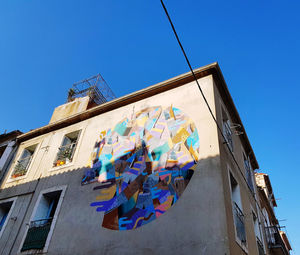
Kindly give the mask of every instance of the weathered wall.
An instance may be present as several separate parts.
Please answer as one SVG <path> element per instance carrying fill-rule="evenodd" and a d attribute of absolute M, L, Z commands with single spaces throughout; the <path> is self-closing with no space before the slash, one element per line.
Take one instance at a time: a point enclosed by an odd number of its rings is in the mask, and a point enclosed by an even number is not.
<path fill-rule="evenodd" d="M 87 95 L 86 97 L 80 98 L 75 98 L 74 101 L 64 104 L 55 108 L 53 114 L 49 123 L 53 123 L 57 121 L 61 120 L 70 116 L 84 111 L 87 109 L 90 98 Z"/>
<path fill-rule="evenodd" d="M 23 149 L 32 144 L 39 143 L 27 175 L 14 181 L 8 176 L 2 187 L 4 189 L 2 198 L 6 197 L 10 187 L 18 186 L 18 194 L 28 192 L 28 186 L 33 186 L 33 181 L 40 179 L 37 188 L 14 245 L 12 254 L 17 254 L 26 228 L 25 222 L 29 222 L 32 211 L 40 191 L 54 186 L 67 185 L 66 192 L 50 244 L 48 254 L 229 254 L 222 176 L 220 168 L 219 144 L 216 126 L 195 83 L 193 82 L 188 84 L 103 114 L 23 143 L 20 147 L 17 158 Z M 200 159 L 194 174 L 189 184 L 175 205 L 170 208 L 166 213 L 154 221 L 135 230 L 119 231 L 108 230 L 101 226 L 103 215 L 90 206 L 97 194 L 93 189 L 96 184 L 80 185 L 81 179 L 91 153 L 101 131 L 113 127 L 117 122 L 133 113 L 148 107 L 157 106 L 167 107 L 171 105 L 180 109 L 194 121 L 198 130 L 200 143 Z M 72 163 L 59 167 L 52 167 L 56 154 L 64 135 L 77 129 L 82 129 L 77 149 Z M 208 76 L 198 80 L 214 112 L 215 110 L 214 90 L 212 76 Z"/>
<path fill-rule="evenodd" d="M 233 158 L 219 131 L 218 137 L 219 137 L 221 169 L 224 191 L 224 197 L 226 212 L 226 218 L 230 248 L 230 254 L 258 254 L 254 229 L 252 214 L 252 209 L 258 216 L 258 214 L 254 198 L 242 175 L 246 176 L 243 158 L 243 151 L 245 152 L 241 139 L 241 137 L 233 132 L 232 136 L 233 142 L 233 154 L 242 172 L 241 173 L 233 159 Z M 246 247 L 241 245 L 237 240 L 235 229 L 233 214 L 233 205 L 231 193 L 229 174 L 229 169 L 230 169 L 240 188 L 241 201 L 242 205 L 242 209 L 245 216 L 245 223 L 247 244 Z M 222 107 L 225 109 L 229 117 L 233 114 L 230 110 L 222 98 L 217 88 L 216 84 L 214 84 L 215 90 L 215 100 L 216 112 L 219 125 L 222 129 Z"/>

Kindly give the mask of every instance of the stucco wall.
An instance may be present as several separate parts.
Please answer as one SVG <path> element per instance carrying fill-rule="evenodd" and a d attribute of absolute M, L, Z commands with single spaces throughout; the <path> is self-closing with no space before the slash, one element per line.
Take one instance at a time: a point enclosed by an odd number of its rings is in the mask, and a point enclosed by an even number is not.
<path fill-rule="evenodd" d="M 218 135 L 219 141 L 221 169 L 224 191 L 224 197 L 226 212 L 226 218 L 230 250 L 230 254 L 258 254 L 252 214 L 253 210 L 257 216 L 258 214 L 256 204 L 252 193 L 245 181 L 246 175 L 243 158 L 243 153 L 246 151 L 241 140 L 239 133 L 234 133 L 235 129 L 232 127 L 233 150 L 233 154 L 239 167 L 238 168 L 223 138 L 220 133 Z M 229 175 L 230 171 L 238 184 L 240 189 L 241 204 L 244 217 L 246 235 L 247 245 L 242 245 L 238 239 L 235 228 L 233 212 L 233 201 L 231 195 L 230 179 Z M 222 129 L 222 108 L 225 110 L 230 120 L 233 113 L 228 109 L 217 88 L 216 84 L 214 84 L 215 90 L 215 100 L 216 112 L 219 125 Z M 256 192 L 256 186 L 254 185 L 255 194 Z"/>
<path fill-rule="evenodd" d="M 16 159 L 24 148 L 37 142 L 38 146 L 26 177 L 12 180 L 8 174 L 6 181 L 2 186 L 4 190 L 0 198 L 4 198 L 10 189 L 10 194 L 17 189 L 19 194 L 28 192 L 28 187 L 33 187 L 39 178 L 36 190 L 12 250 L 12 254 L 16 254 L 20 247 L 25 230 L 40 191 L 58 185 L 68 185 L 48 250 L 48 254 L 229 254 L 228 245 L 222 174 L 220 169 L 219 144 L 216 126 L 194 81 L 185 85 L 103 114 L 23 143 L 20 147 Z M 167 107 L 171 105 L 179 109 L 192 118 L 198 130 L 200 145 L 200 159 L 194 174 L 189 184 L 180 198 L 166 213 L 154 221 L 135 230 L 119 231 L 108 230 L 101 226 L 103 214 L 95 211 L 89 204 L 95 200 L 95 192 L 92 188 L 98 184 L 79 185 L 94 145 L 98 138 L 101 131 L 113 127 L 119 120 L 147 107 L 158 106 Z M 52 167 L 57 151 L 65 134 L 80 129 L 82 130 L 74 158 L 71 164 L 58 167 Z M 208 76 L 199 80 L 199 81 L 211 107 L 215 111 L 214 89 L 212 76 Z"/>

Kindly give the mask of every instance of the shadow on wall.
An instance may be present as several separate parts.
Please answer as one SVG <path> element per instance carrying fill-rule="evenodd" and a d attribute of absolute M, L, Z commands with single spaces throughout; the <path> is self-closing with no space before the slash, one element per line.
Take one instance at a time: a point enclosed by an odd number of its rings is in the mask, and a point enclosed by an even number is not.
<path fill-rule="evenodd" d="M 24 218 L 28 222 L 32 213 L 33 207 L 41 190 L 60 185 L 68 185 L 66 196 L 67 204 L 72 204 L 72 208 L 63 208 L 69 215 L 72 211 L 75 215 L 77 210 L 89 213 L 88 206 L 96 207 L 96 211 L 100 212 L 104 211 L 102 226 L 114 230 L 128 230 L 140 227 L 156 219 L 167 211 L 180 198 L 194 174 L 198 161 L 197 169 L 206 168 L 204 176 L 215 180 L 208 169 L 214 167 L 214 157 L 199 161 L 199 143 L 198 132 L 193 121 L 181 111 L 171 106 L 165 109 L 158 107 L 147 108 L 135 114 L 129 119 L 125 119 L 118 123 L 114 128 L 101 132 L 99 141 L 95 145 L 88 167 L 75 169 L 9 188 L 0 191 L 0 200 L 8 197 L 32 195 L 32 197 L 28 203 L 26 211 L 17 219 L 16 226 L 24 227 Z M 213 186 L 197 181 L 197 187 L 193 185 L 192 190 L 202 189 L 207 190 Z M 87 220 L 83 226 L 78 222 L 71 224 L 77 224 L 81 227 L 93 226 L 95 219 L 91 217 L 91 221 Z M 192 219 L 198 216 L 192 211 L 188 211 Z M 20 228 L 15 231 L 11 231 L 12 235 L 18 235 Z M 197 198 L 206 200 L 206 197 L 198 194 Z M 61 236 L 60 228 L 56 228 L 57 234 Z M 81 197 L 80 203 L 76 201 Z M 85 204 L 88 207 L 82 208 Z"/>
<path fill-rule="evenodd" d="M 85 237 L 86 245 L 92 250 L 100 246 L 105 250 L 106 242 L 99 243 L 101 228 L 99 225 L 101 219 L 105 220 L 106 215 L 99 215 L 98 221 L 90 205 L 95 206 L 94 202 L 95 197 L 101 202 L 110 201 L 109 197 L 117 197 L 116 188 L 117 183 L 97 182 L 81 185 L 81 179 L 86 177 L 85 172 L 93 170 L 90 168 L 83 167 L 36 180 L 23 184 L 0 190 L 0 201 L 9 198 L 18 197 L 16 204 L 0 239 L 0 254 L 14 254 L 20 246 L 22 238 L 26 233 L 26 227 L 31 225 L 30 219 L 33 215 L 33 209 L 41 192 L 46 189 L 67 185 L 67 189 L 58 218 L 51 241 L 51 249 L 65 249 L 65 254 L 72 254 L 70 249 L 64 244 L 72 237 L 73 242 L 80 242 L 80 238 Z M 207 206 L 209 202 L 214 209 L 213 201 L 219 201 L 213 196 L 218 196 L 218 192 L 207 194 L 212 187 L 211 182 L 215 181 L 214 171 L 212 171 L 218 161 L 218 157 L 212 157 L 206 159 L 200 160 L 195 167 L 199 173 L 193 175 L 194 170 L 182 170 L 187 174 L 179 178 L 183 181 L 176 182 L 176 177 L 169 176 L 168 179 L 160 180 L 156 183 L 156 187 L 146 186 L 152 184 L 148 182 L 148 175 L 139 175 L 143 181 L 139 187 L 138 180 L 129 182 L 129 186 L 133 183 L 132 189 L 136 188 L 138 195 L 142 195 L 150 190 L 151 198 L 156 216 L 156 210 L 168 204 L 169 208 L 163 207 L 164 212 L 172 206 L 177 200 L 174 199 L 175 195 L 170 199 L 159 197 L 159 194 L 171 194 L 171 186 L 174 190 L 174 194 L 179 198 L 189 182 L 191 177 L 197 175 L 197 182 L 189 186 L 188 198 L 192 199 L 194 202 L 188 200 L 180 205 L 192 204 L 197 207 L 197 210 L 186 210 L 182 208 L 185 212 L 185 217 L 191 220 L 184 221 L 184 228 L 182 224 L 175 224 L 179 219 L 172 217 L 173 224 L 168 224 L 164 226 L 165 231 L 171 231 L 177 227 L 177 233 L 181 232 L 187 235 L 187 232 L 183 230 L 185 228 L 189 229 L 193 227 L 197 233 L 208 231 L 211 227 L 207 220 L 201 216 L 201 212 L 209 218 L 217 212 L 217 210 L 209 212 Z M 141 203 L 137 200 L 134 200 L 134 193 L 130 199 L 125 200 L 129 203 L 133 203 L 132 211 L 146 210 L 146 206 L 139 207 Z M 199 249 L 195 246 L 204 247 L 208 246 L 206 240 L 197 236 L 198 244 L 194 244 L 193 249 Z M 149 244 L 149 248 L 154 250 L 156 239 L 166 240 L 157 233 L 156 236 Z M 147 218 L 136 219 L 135 226 L 142 226 L 148 222 Z M 132 222 L 123 222 L 127 219 L 123 219 L 118 223 L 124 229 L 132 226 Z M 72 226 L 76 229 L 81 229 L 82 234 L 77 237 L 72 235 Z M 172 170 L 176 176 L 179 173 L 178 166 L 174 166 Z M 213 248 L 214 238 L 219 240 L 220 236 L 217 235 L 209 240 Z M 111 253 L 113 248 L 111 242 L 107 242 L 108 248 Z M 136 246 L 134 240 L 132 244 L 126 242 L 126 247 Z M 84 221 L 78 221 L 78 215 L 84 215 Z M 121 205 L 117 212 L 124 213 L 123 205 Z M 196 234 L 191 231 L 190 238 Z M 186 240 L 185 238 L 176 241 L 178 242 Z M 152 199 L 157 193 L 158 197 Z M 183 214 L 179 214 L 180 220 Z M 196 220 L 198 226 L 194 226 Z M 171 219 L 167 217 L 167 222 Z M 193 226 L 189 226 L 191 221 Z M 187 243 L 183 247 L 187 248 Z M 155 216 L 151 215 L 149 219 Z M 121 249 L 118 245 L 117 249 Z"/>

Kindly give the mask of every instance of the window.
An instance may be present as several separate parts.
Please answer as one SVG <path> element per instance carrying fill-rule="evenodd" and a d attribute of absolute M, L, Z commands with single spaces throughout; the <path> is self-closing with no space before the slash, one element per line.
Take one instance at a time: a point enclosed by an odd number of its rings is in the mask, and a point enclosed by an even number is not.
<path fill-rule="evenodd" d="M 24 149 L 19 160 L 18 160 L 16 164 L 13 172 L 11 177 L 14 178 L 15 178 L 26 175 L 28 169 L 32 159 L 34 153 L 37 146 L 37 144 L 35 144 Z"/>
<path fill-rule="evenodd" d="M 2 156 L 3 155 L 5 150 L 7 146 L 8 145 L 3 145 L 5 146 L 1 146 L 0 149 L 0 160 Z"/>
<path fill-rule="evenodd" d="M 0 204 L 0 232 L 4 226 L 5 223 L 9 212 L 11 207 L 13 203 L 11 200 L 10 202 L 8 202 Z"/>
<path fill-rule="evenodd" d="M 259 255 L 263 255 L 265 254 L 264 251 L 264 247 L 262 241 L 260 229 L 260 225 L 258 219 L 258 218 L 254 212 L 255 211 L 252 211 L 252 215 L 254 227 L 255 236 L 256 236 L 257 247 L 258 249 Z"/>
<path fill-rule="evenodd" d="M 1 236 L 4 230 L 9 218 L 12 211 L 12 209 L 14 202 L 17 199 L 15 198 L 11 199 L 9 199 L 2 201 L 0 201 L 0 236 Z"/>
<path fill-rule="evenodd" d="M 239 186 L 237 182 L 231 173 L 230 172 L 230 177 L 231 193 L 233 205 L 233 212 L 235 228 L 236 232 L 236 236 L 241 244 L 246 246 L 246 241 L 245 222 L 244 215 L 242 211 L 241 200 L 240 194 L 240 190 Z"/>
<path fill-rule="evenodd" d="M 29 250 L 41 250 L 45 251 L 48 247 L 53 230 L 60 206 L 62 202 L 63 195 L 65 188 L 61 189 L 55 190 L 49 192 L 45 192 L 41 194 L 37 202 L 33 215 L 29 224 L 28 230 L 21 249 L 21 252 Z"/>
<path fill-rule="evenodd" d="M 254 188 L 252 176 L 252 171 L 249 159 L 243 152 L 244 165 L 246 177 L 247 182 L 252 192 L 254 193 Z"/>
<path fill-rule="evenodd" d="M 232 133 L 230 125 L 230 121 L 227 114 L 224 109 L 223 107 L 222 110 L 222 122 L 223 134 L 225 138 L 226 142 L 228 145 L 230 150 L 233 151 L 233 144 Z"/>
<path fill-rule="evenodd" d="M 73 158 L 78 140 L 80 132 L 81 131 L 75 131 L 64 136 L 63 141 L 60 147 L 59 148 L 56 158 L 53 164 L 55 166 L 53 167 L 64 165 L 70 163 L 73 159 Z"/>

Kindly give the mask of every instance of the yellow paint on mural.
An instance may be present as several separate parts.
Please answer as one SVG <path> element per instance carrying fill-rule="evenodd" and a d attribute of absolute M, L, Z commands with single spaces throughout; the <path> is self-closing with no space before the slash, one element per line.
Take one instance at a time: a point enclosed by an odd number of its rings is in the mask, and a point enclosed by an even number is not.
<path fill-rule="evenodd" d="M 167 185 L 169 185 L 170 184 L 172 179 L 171 174 L 169 174 L 167 178 L 168 178 Z"/>
<path fill-rule="evenodd" d="M 99 194 L 96 198 L 98 200 L 108 200 L 113 198 L 116 192 L 116 185 L 114 185 L 108 188 L 104 189 L 103 188 L 100 192 L 100 196 Z"/>
<path fill-rule="evenodd" d="M 193 166 L 188 169 L 190 170 L 195 170 L 197 165 L 196 164 L 194 165 Z"/>
<path fill-rule="evenodd" d="M 161 205 L 165 211 L 169 209 L 171 207 L 173 199 L 173 197 L 175 196 L 171 195 L 169 196 L 168 196 L 167 200 L 162 204 Z"/>
<path fill-rule="evenodd" d="M 199 155 L 198 152 L 194 150 L 192 144 L 191 145 L 189 149 L 189 151 L 195 160 L 196 161 L 200 160 L 199 159 Z"/>
<path fill-rule="evenodd" d="M 169 148 L 172 148 L 173 146 L 173 142 L 171 138 L 169 136 L 168 140 L 168 144 Z"/>
<path fill-rule="evenodd" d="M 87 167 L 90 168 L 92 167 L 92 157 L 90 156 L 88 160 Z"/>
<path fill-rule="evenodd" d="M 171 118 L 174 118 L 175 120 L 175 116 L 172 105 L 171 104 L 170 110 L 170 114 Z"/>
<path fill-rule="evenodd" d="M 146 140 L 147 142 L 154 137 L 150 134 L 148 136 L 147 134 Z"/>
<path fill-rule="evenodd" d="M 136 192 L 135 192 L 133 196 L 132 196 L 135 202 L 137 201 L 137 196 L 138 198 L 139 191 L 138 191 Z"/>
<path fill-rule="evenodd" d="M 144 118 L 139 119 L 138 118 L 136 122 L 138 126 L 144 126 L 145 122 L 149 119 L 148 118 L 147 116 L 142 117 Z"/>
<path fill-rule="evenodd" d="M 162 133 L 163 129 L 155 128 L 151 129 L 151 131 L 153 131 L 157 132 Z"/>
<path fill-rule="evenodd" d="M 106 133 L 106 129 L 104 132 L 103 130 L 100 134 L 100 138 L 101 140 L 105 137 Z"/>
<path fill-rule="evenodd" d="M 180 129 L 176 135 L 172 138 L 172 142 L 175 144 L 181 142 L 183 142 L 188 138 L 189 134 L 187 130 L 183 128 L 180 128 Z"/>
<path fill-rule="evenodd" d="M 137 225 L 140 220 L 144 220 L 146 218 L 144 217 L 139 217 L 136 221 L 134 227 L 133 225 L 133 229 L 135 229 Z"/>

